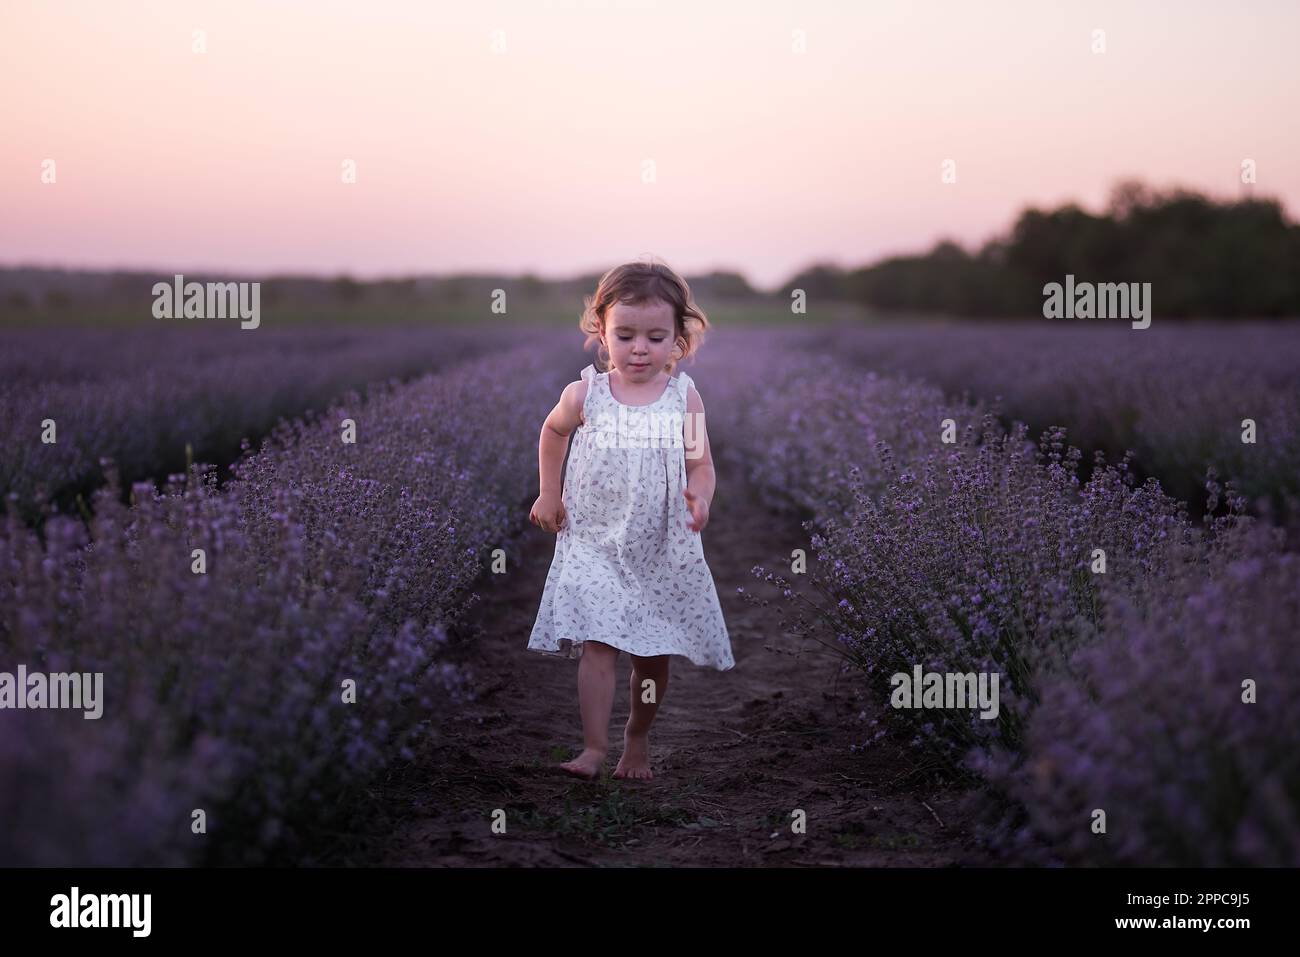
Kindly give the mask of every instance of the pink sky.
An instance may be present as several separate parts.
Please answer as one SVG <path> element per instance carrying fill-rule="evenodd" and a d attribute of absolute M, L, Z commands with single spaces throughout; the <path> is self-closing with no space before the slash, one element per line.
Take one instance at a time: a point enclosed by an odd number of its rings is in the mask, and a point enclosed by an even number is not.
<path fill-rule="evenodd" d="M 652 253 L 685 273 L 732 268 L 769 287 L 816 260 L 855 265 L 895 252 L 923 251 L 940 237 L 975 243 L 1003 230 L 1022 206 L 1075 200 L 1096 209 L 1121 176 L 1237 196 L 1242 159 L 1257 161 L 1258 193 L 1281 198 L 1294 218 L 1300 213 L 1300 74 L 1294 66 L 1300 3 L 792 2 L 666 2 L 659 0 L 542 0 L 523 2 L 74 2 L 5 0 L 0 16 L 0 222 L 0 264 L 380 275 L 489 269 L 564 277 Z M 940 163 L 956 160 L 957 183 L 941 183 Z M 1093 28 L 1105 29 L 1106 53 L 1091 53 Z M 57 183 L 40 183 L 45 159 L 56 161 Z M 357 162 L 357 183 L 341 182 L 343 160 Z M 807 53 L 792 53 L 794 30 L 806 30 Z M 206 30 L 206 54 L 190 50 L 195 29 Z M 655 162 L 656 182 L 642 182 L 644 160 Z M 504 30 L 505 53 L 491 49 L 495 29 Z"/>

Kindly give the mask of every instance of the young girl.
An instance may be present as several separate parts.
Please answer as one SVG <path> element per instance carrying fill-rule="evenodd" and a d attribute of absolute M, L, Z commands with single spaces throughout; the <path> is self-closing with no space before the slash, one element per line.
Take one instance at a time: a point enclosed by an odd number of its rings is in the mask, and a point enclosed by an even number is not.
<path fill-rule="evenodd" d="M 687 283 L 663 264 L 624 263 L 606 273 L 587 302 L 579 327 L 588 335 L 587 347 L 598 340 L 604 372 L 589 364 L 565 390 L 543 425 L 539 444 L 540 492 L 529 519 L 558 538 L 528 649 L 579 660 L 578 685 L 585 748 L 576 758 L 559 766 L 569 774 L 597 778 L 606 757 L 618 651 L 631 655 L 631 712 L 624 731 L 624 750 L 613 777 L 650 779 L 648 733 L 666 691 L 670 655 L 683 655 L 695 664 L 725 670 L 734 666 L 730 641 L 699 533 L 707 524 L 716 478 L 704 424 L 704 406 L 687 373 L 676 371 L 677 362 L 696 351 L 709 322 L 693 301 Z M 561 493 L 560 474 L 569 435 L 577 429 Z"/>

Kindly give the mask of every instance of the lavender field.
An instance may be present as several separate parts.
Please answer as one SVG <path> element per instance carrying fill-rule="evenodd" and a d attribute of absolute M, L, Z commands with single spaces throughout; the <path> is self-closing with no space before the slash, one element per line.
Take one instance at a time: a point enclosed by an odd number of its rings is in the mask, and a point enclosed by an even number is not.
<path fill-rule="evenodd" d="M 1300 503 L 1300 324 L 1289 322 L 1201 322 L 1156 326 L 1137 334 L 1125 327 L 1031 323 L 948 323 L 917 321 L 905 324 L 841 325 L 836 332 L 805 340 L 816 354 L 830 354 L 883 375 L 917 377 L 955 395 L 966 393 L 997 406 L 1007 419 L 1026 422 L 1035 433 L 1052 426 L 1066 428 L 1072 444 L 1117 458 L 1132 450 L 1135 468 L 1158 478 L 1166 490 L 1199 509 L 1209 467 L 1222 479 L 1233 479 L 1254 510 L 1284 521 L 1294 516 Z M 1242 442 L 1243 421 L 1255 422 L 1255 441 Z"/>
<path fill-rule="evenodd" d="M 103 481 L 100 458 L 112 458 L 125 483 L 185 469 L 186 457 L 225 465 L 239 454 L 241 439 L 265 435 L 282 419 L 317 410 L 344 390 L 435 371 L 452 357 L 464 359 L 489 351 L 512 337 L 517 345 L 532 333 L 507 327 L 436 327 L 409 324 L 346 328 L 241 330 L 237 327 L 159 328 L 139 325 L 115 329 L 0 328 L 0 408 L 7 413 L 0 422 L 0 490 L 30 518 L 51 498 L 69 507 L 75 494 L 87 495 Z"/>
<path fill-rule="evenodd" d="M 936 387 L 862 372 L 811 347 L 797 355 L 779 341 L 752 341 L 754 350 L 712 366 L 714 387 L 738 396 L 732 410 L 741 428 L 723 451 L 781 506 L 803 515 L 817 559 L 813 600 L 788 590 L 789 567 L 759 570 L 788 600 L 790 626 L 835 642 L 861 682 L 865 746 L 894 730 L 906 734 L 916 760 L 973 778 L 992 795 L 984 840 L 1012 859 L 1035 862 L 1168 865 L 1295 864 L 1300 861 L 1300 764 L 1296 756 L 1300 565 L 1278 529 L 1245 514 L 1247 500 L 1213 481 L 1205 491 L 1210 518 L 1195 523 L 1153 476 L 1137 482 L 1128 462 L 1096 460 L 1086 481 L 1079 474 L 1083 455 L 1054 427 L 1034 442 L 1023 424 L 1007 429 L 977 404 L 955 404 Z M 948 710 L 918 712 L 888 708 L 886 676 L 918 665 L 941 671 L 998 671 L 1004 676 L 1002 711 L 995 723 Z M 1120 841 L 1101 841 L 1080 823 L 1097 807 L 1124 823 Z M 1289 358 L 1273 356 L 1276 408 L 1293 400 L 1294 381 L 1280 377 Z M 870 346 L 843 333 L 831 351 L 837 356 L 869 353 Z M 753 367 L 779 369 L 760 395 L 745 387 Z M 1195 404 L 1218 387 L 1203 380 L 1169 401 Z M 1243 704 L 1243 682 L 1268 683 L 1270 700 Z M 953 419 L 958 441 L 945 446 L 938 437 L 943 419 Z M 1107 400 L 1101 395 L 1077 410 L 1085 419 Z M 1095 549 L 1105 551 L 1106 572 L 1095 573 Z M 1164 378 L 1169 392 L 1181 381 L 1171 372 Z"/>
<path fill-rule="evenodd" d="M 9 783 L 0 797 L 0 862 L 30 864 L 257 863 L 335 816 L 341 799 L 407 746 L 411 735 L 436 728 L 437 715 L 463 692 L 464 674 L 443 658 L 450 634 L 474 599 L 470 587 L 487 549 L 507 546 L 532 480 L 519 464 L 528 458 L 535 411 L 562 384 L 557 366 L 524 345 L 401 385 L 389 383 L 340 396 L 320 415 L 279 425 L 262 447 L 234 464 L 235 479 L 218 489 L 212 466 L 197 465 L 158 488 L 148 481 L 136 483 L 129 508 L 119 500 L 116 475 L 93 496 L 90 521 L 45 510 L 39 535 L 10 508 L 0 538 L 0 642 L 6 663 L 23 662 L 31 671 L 103 672 L 104 715 L 90 722 L 77 713 L 7 711 L 0 741 L 0 776 Z M 194 810 L 205 812 L 212 840 L 190 833 Z M 355 421 L 356 443 L 340 442 L 340 421 Z M 341 704 L 344 682 L 354 683 L 355 705 Z M 473 394 L 473 415 L 461 414 L 466 395 Z"/>
<path fill-rule="evenodd" d="M 7 360 L 0 575 L 0 670 L 104 672 L 103 717 L 35 710 L 0 712 L 0 864 L 106 864 L 526 862 L 552 851 L 596 862 L 632 861 L 652 849 L 664 859 L 754 865 L 770 852 L 806 862 L 1214 865 L 1300 865 L 1300 597 L 1300 563 L 1282 527 L 1296 489 L 1297 356 L 1292 328 L 1201 327 L 1161 338 L 1037 327 L 731 328 L 716 330 L 689 371 L 704 398 L 720 481 L 706 543 L 737 651 L 737 672 L 672 705 L 663 742 L 717 775 L 667 774 L 640 796 L 614 785 L 594 795 L 544 778 L 538 770 L 572 731 L 571 690 L 542 695 L 536 682 L 570 682 L 571 672 L 526 670 L 523 646 L 553 542 L 526 521 L 537 480 L 537 430 L 562 389 L 589 360 L 568 331 L 490 338 L 437 332 L 437 342 L 368 330 L 279 355 L 208 353 L 142 342 L 99 364 L 95 345 L 33 340 Z M 999 714 L 891 708 L 890 675 L 917 667 L 1001 675 Z M 84 514 L 54 508 L 55 490 L 95 478 L 101 456 L 122 457 L 130 469 L 86 497 Z M 824 806 L 804 847 L 766 848 L 782 807 Z M 508 842 L 473 838 L 482 808 L 521 806 L 527 826 Z M 76 436 L 65 453 L 38 452 L 39 421 L 57 397 Z M 178 443 L 223 450 L 250 435 L 249 449 L 170 476 Z M 161 393 L 134 390 L 162 365 L 182 370 Z M 573 813 L 551 818 L 535 810 L 574 797 Z M 1258 422 L 1258 444 L 1242 446 L 1240 419 Z M 1089 828 L 1099 808 L 1110 824 L 1104 840 Z"/>

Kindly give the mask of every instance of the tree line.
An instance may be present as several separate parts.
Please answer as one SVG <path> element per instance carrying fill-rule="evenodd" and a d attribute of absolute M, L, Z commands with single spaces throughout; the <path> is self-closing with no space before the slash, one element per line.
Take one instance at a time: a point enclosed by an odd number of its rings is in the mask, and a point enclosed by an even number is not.
<path fill-rule="evenodd" d="M 941 241 L 926 254 L 894 257 L 848 271 L 823 264 L 804 271 L 785 284 L 785 292 L 802 287 L 812 297 L 842 299 L 884 310 L 932 312 L 985 317 L 1042 315 L 1045 285 L 1073 275 L 1078 282 L 1151 282 L 1156 312 L 1162 317 L 1275 317 L 1300 315 L 1300 225 L 1289 222 L 1278 200 L 1251 197 L 1225 203 L 1187 189 L 1156 190 L 1128 180 L 1115 187 L 1105 211 L 1094 215 L 1071 203 L 1049 211 L 1030 207 L 1021 213 L 1007 234 L 995 237 L 973 252 L 952 241 Z"/>

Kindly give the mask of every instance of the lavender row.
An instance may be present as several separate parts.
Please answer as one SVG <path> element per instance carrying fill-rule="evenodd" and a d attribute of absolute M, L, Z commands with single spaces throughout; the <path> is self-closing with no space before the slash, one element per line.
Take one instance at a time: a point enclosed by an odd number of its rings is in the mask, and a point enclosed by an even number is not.
<path fill-rule="evenodd" d="M 100 480 L 99 459 L 111 456 L 126 484 L 185 468 L 188 446 L 194 459 L 225 464 L 238 455 L 240 440 L 265 435 L 280 419 L 318 409 L 350 388 L 435 371 L 506 341 L 496 328 L 404 326 L 240 330 L 238 326 L 109 330 L 52 329 L 3 331 L 0 387 L 0 494 L 30 518 L 47 499 L 89 492 Z"/>
<path fill-rule="evenodd" d="M 103 674 L 102 718 L 87 720 L 77 711 L 29 710 L 0 712 L 0 862 L 8 864 L 144 864 L 255 863 L 297 847 L 312 828 L 345 812 L 356 789 L 421 736 L 438 734 L 439 717 L 468 692 L 472 678 L 448 659 L 448 634 L 474 600 L 470 587 L 499 546 L 507 551 L 535 479 L 535 428 L 563 384 L 556 360 L 527 347 L 401 386 L 381 386 L 364 402 L 353 392 L 320 416 L 279 425 L 260 451 L 236 464 L 237 478 L 218 491 L 210 468 L 196 467 L 158 491 L 142 482 L 130 507 L 120 503 L 111 485 L 98 493 L 88 528 L 70 517 L 52 514 L 43 525 L 44 543 L 11 512 L 0 531 L 0 649 L 6 669 Z"/>
<path fill-rule="evenodd" d="M 1067 428 L 1076 446 L 1107 451 L 1114 457 L 1133 450 L 1135 466 L 1159 479 L 1170 493 L 1195 503 L 1209 468 L 1235 481 L 1254 511 L 1278 518 L 1295 515 L 1300 494 L 1300 323 L 1188 323 L 1137 331 L 1128 328 L 1040 323 L 844 325 L 831 334 L 801 339 L 805 345 L 888 375 L 905 374 L 929 380 L 955 396 L 966 392 L 997 404 L 1008 417 L 1027 422 L 1035 431 L 1055 425 Z"/>
<path fill-rule="evenodd" d="M 1279 550 L 1267 533 L 1238 542 L 1210 574 L 1190 569 L 1143 587 L 1157 593 L 1108 603 L 1102 637 L 1071 654 L 1068 670 L 1042 681 L 1039 704 L 1026 726 L 1024 753 L 975 753 L 972 760 L 993 789 L 1011 799 L 1012 810 L 990 827 L 988 836 L 1015 857 L 1033 862 L 1136 866 L 1296 866 L 1300 861 L 1300 762 L 1297 758 L 1300 723 L 1300 556 Z M 1108 833 L 1099 836 L 1092 827 L 1099 809 L 1107 814 Z"/>
<path fill-rule="evenodd" d="M 1057 429 L 1032 442 L 1024 425 L 1008 430 L 975 406 L 955 406 L 936 388 L 875 377 L 828 358 L 799 354 L 794 337 L 754 337 L 714 356 L 709 369 L 710 407 L 737 411 L 744 429 L 724 433 L 718 444 L 769 490 L 771 504 L 808 514 L 814 597 L 802 598 L 788 587 L 791 574 L 755 570 L 784 591 L 790 629 L 832 642 L 862 679 L 864 748 L 894 728 L 910 742 L 918 769 L 941 768 L 982 781 L 1002 814 L 987 821 L 987 836 L 1018 859 L 1049 863 L 1214 864 L 1300 863 L 1300 829 L 1287 798 L 1300 788 L 1295 707 L 1300 688 L 1296 659 L 1298 563 L 1281 548 L 1280 533 L 1243 516 L 1244 499 L 1212 482 L 1208 497 L 1229 502 L 1226 516 L 1199 524 L 1154 479 L 1138 482 L 1127 460 L 1109 464 L 1098 456 L 1086 481 L 1080 476 L 1083 457 Z M 999 675 L 998 709 L 912 707 L 894 698 L 896 674 L 912 675 L 918 665 L 924 673 Z M 1104 836 L 1095 832 L 1097 810 L 1110 822 Z"/>

